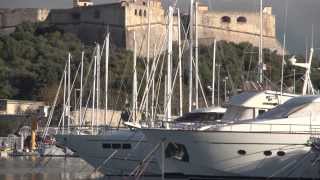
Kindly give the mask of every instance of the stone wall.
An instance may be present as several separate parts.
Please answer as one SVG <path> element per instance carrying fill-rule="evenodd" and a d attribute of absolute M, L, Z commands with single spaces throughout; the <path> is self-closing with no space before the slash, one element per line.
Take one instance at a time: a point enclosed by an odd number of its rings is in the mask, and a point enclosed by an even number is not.
<path fill-rule="evenodd" d="M 116 4 L 100 5 L 84 7 L 79 7 L 70 9 L 56 10 L 52 10 L 48 19 L 49 22 L 59 27 L 65 31 L 73 33 L 77 35 L 82 40 L 86 43 L 103 42 L 103 41 L 109 29 L 111 36 L 111 43 L 116 45 L 120 47 L 125 47 L 125 38 L 124 19 L 125 15 L 124 10 L 125 10 L 122 3 L 114 3 Z"/>
<path fill-rule="evenodd" d="M 43 8 L 29 8 L 25 9 L 0 9 L 0 33 L 9 33 L 13 31 L 14 31 L 15 27 L 20 24 L 24 22 L 34 22 L 45 21 L 49 13 L 49 9 Z"/>

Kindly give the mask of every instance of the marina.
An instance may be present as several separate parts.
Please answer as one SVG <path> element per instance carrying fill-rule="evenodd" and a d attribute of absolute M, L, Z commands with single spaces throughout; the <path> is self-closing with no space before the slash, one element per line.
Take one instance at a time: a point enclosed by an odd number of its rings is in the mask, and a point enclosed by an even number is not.
<path fill-rule="evenodd" d="M 311 33 L 301 33 L 306 40 L 303 51 L 292 51 L 293 45 L 287 43 L 287 35 L 293 32 L 292 24 L 288 25 L 288 19 L 294 18 L 291 11 L 294 2 L 284 0 L 280 8 L 275 0 L 271 2 L 261 0 L 233 4 L 234 10 L 227 10 L 224 6 L 217 8 L 220 0 L 210 1 L 195 0 L 166 2 L 159 0 L 128 0 L 97 3 L 93 0 L 72 0 L 68 7 L 55 9 L 33 8 L 0 9 L 0 180 L 149 180 L 238 180 L 242 179 L 267 180 L 272 179 L 277 180 L 320 179 L 320 70 L 318 41 L 319 27 L 310 21 L 303 28 L 310 28 Z M 279 26 L 278 19 L 285 23 Z M 283 14 L 279 15 L 279 8 Z"/>

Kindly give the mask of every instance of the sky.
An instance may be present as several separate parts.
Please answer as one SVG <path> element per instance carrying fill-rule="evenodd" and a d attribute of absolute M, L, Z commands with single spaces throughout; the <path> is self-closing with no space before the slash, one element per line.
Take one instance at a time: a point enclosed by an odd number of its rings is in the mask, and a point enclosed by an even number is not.
<path fill-rule="evenodd" d="M 277 33 L 277 37 L 282 44 L 284 30 L 286 29 L 287 39 L 287 48 L 291 54 L 305 54 L 306 43 L 310 49 L 311 40 L 312 24 L 314 24 L 314 47 L 316 48 L 320 47 L 320 0 L 263 0 L 265 5 L 273 6 L 273 13 L 276 17 Z M 72 8 L 72 0 L 0 0 L 0 8 L 37 8 L 44 7 L 52 9 L 55 8 Z M 217 10 L 235 10 L 258 11 L 259 7 L 259 0 L 200 0 L 204 3 L 209 5 L 210 9 Z M 188 0 L 178 0 L 178 5 L 185 9 L 188 5 Z M 96 4 L 107 3 L 116 1 L 118 0 L 92 0 Z M 287 24 L 287 28 L 284 27 L 285 21 L 285 13 L 286 1 L 288 9 Z M 163 4 L 166 5 L 173 3 L 173 0 L 163 0 Z M 318 55 L 320 52 L 316 51 Z"/>

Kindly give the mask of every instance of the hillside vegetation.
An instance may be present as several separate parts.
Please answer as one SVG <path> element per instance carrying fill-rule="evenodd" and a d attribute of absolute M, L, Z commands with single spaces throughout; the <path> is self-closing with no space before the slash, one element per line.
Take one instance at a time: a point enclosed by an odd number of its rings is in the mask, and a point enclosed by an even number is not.
<path fill-rule="evenodd" d="M 51 104 L 61 78 L 69 52 L 72 54 L 72 71 L 75 72 L 80 62 L 81 56 L 81 51 L 85 51 L 85 67 L 89 66 L 92 56 L 93 50 L 93 46 L 85 45 L 75 36 L 45 24 L 38 24 L 24 23 L 17 27 L 15 32 L 9 35 L 0 36 L 0 97 L 14 99 L 43 100 Z M 236 94 L 237 89 L 241 89 L 244 81 L 251 80 L 255 81 L 257 72 L 258 53 L 258 49 L 250 44 L 246 43 L 237 44 L 220 41 L 218 43 L 216 64 L 221 64 L 221 97 L 223 97 L 224 89 L 223 78 L 228 77 L 227 84 L 228 95 Z M 132 52 L 124 49 L 119 49 L 111 45 L 110 60 L 110 73 L 109 77 L 110 97 L 109 106 L 118 109 L 122 109 L 126 99 L 130 101 L 131 96 L 132 78 Z M 200 77 L 206 96 L 210 97 L 210 89 L 212 74 L 212 45 L 208 46 L 200 46 L 199 51 L 199 65 Z M 281 61 L 282 57 L 267 49 L 264 49 L 264 60 L 267 66 L 265 73 L 266 81 L 271 83 L 274 89 L 279 89 L 281 73 Z M 285 79 L 286 89 L 293 85 L 293 67 L 287 62 L 284 73 Z M 187 97 L 188 67 L 188 57 L 186 54 L 183 58 L 184 74 L 183 72 L 184 84 L 184 96 Z M 301 78 L 304 71 L 296 67 L 297 92 L 301 91 Z M 320 75 L 318 71 L 312 71 L 312 79 L 316 88 L 320 87 L 319 86 Z M 140 80 L 144 70 L 145 63 L 143 59 L 138 59 L 138 74 Z M 177 46 L 174 46 L 174 71 L 177 64 Z M 177 105 L 179 95 L 173 96 L 173 105 Z M 314 60 L 313 67 L 318 67 L 318 61 Z M 104 72 L 104 64 L 101 65 L 102 75 Z M 177 84 L 174 93 L 178 92 Z M 159 99 L 164 95 L 161 92 Z M 76 82 L 76 88 L 80 87 Z M 297 57 L 301 61 L 304 59 Z M 161 79 L 163 85 L 164 78 Z M 101 87 L 105 87 L 102 82 Z M 292 56 L 286 56 L 287 59 Z M 163 103 L 163 99 L 159 102 Z"/>

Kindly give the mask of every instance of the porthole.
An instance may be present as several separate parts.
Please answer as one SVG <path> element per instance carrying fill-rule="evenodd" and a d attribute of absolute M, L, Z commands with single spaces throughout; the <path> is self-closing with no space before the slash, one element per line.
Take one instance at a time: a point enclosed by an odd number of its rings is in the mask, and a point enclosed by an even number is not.
<path fill-rule="evenodd" d="M 284 156 L 285 154 L 285 152 L 283 151 L 278 151 L 277 154 L 279 156 Z"/>
<path fill-rule="evenodd" d="M 264 155 L 267 156 L 273 155 L 272 154 L 272 152 L 270 151 L 264 151 Z"/>
<path fill-rule="evenodd" d="M 245 155 L 246 153 L 246 151 L 244 150 L 238 150 L 238 154 L 241 155 Z"/>

